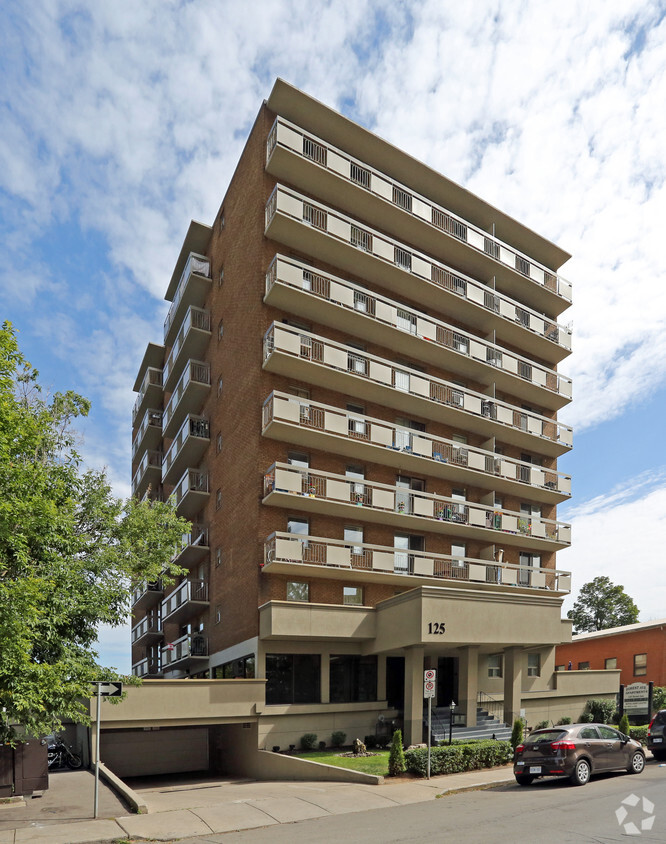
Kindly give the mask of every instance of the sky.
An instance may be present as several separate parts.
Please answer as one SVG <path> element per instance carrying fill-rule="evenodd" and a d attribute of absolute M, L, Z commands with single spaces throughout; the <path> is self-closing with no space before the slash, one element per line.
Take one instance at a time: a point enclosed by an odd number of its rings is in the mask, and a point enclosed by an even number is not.
<path fill-rule="evenodd" d="M 113 4 L 67 0 L 5 0 L 0 6 L 0 316 L 18 328 L 21 348 L 51 390 L 74 389 L 93 400 L 92 412 L 82 427 L 82 453 L 89 467 L 106 467 L 117 495 L 129 495 L 132 385 L 148 339 L 160 343 L 168 304 L 162 299 L 190 219 L 212 222 L 258 109 L 278 75 L 420 159 L 563 247 L 574 256 L 560 271 L 573 285 L 574 304 L 559 320 L 574 325 L 574 352 L 559 368 L 574 379 L 574 401 L 559 417 L 575 427 L 574 449 L 559 465 L 573 476 L 573 496 L 557 516 L 573 525 L 573 546 L 558 555 L 558 568 L 573 571 L 573 590 L 565 611 L 582 585 L 601 573 L 622 584 L 638 605 L 642 622 L 666 616 L 666 572 L 661 549 L 666 543 L 666 281 L 661 243 L 666 215 L 666 0 L 561 0 L 473 0 L 244 0 L 114 0 Z M 100 661 L 129 672 L 128 628 L 100 632 Z"/>

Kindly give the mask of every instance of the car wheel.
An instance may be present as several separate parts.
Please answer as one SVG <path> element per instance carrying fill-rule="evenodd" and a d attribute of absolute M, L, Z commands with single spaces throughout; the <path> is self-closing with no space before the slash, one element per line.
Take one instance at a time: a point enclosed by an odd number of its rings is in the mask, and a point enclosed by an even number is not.
<path fill-rule="evenodd" d="M 528 786 L 534 781 L 535 777 L 531 775 L 520 774 L 516 774 L 515 777 L 517 783 L 522 786 Z"/>
<path fill-rule="evenodd" d="M 591 767 L 589 762 L 585 759 L 579 759 L 576 764 L 573 772 L 571 775 L 570 779 L 573 784 L 577 786 L 585 785 L 589 781 L 591 773 Z"/>
<path fill-rule="evenodd" d="M 627 768 L 628 772 L 632 774 L 638 774 L 642 772 L 645 766 L 645 758 L 642 752 L 637 751 L 633 753 Z"/>

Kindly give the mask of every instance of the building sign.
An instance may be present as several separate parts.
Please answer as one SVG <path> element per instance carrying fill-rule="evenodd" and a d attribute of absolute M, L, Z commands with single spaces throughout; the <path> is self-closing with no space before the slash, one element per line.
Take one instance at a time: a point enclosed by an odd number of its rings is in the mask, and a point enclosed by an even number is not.
<path fill-rule="evenodd" d="M 644 713 L 648 711 L 649 707 L 649 685 L 644 683 L 635 683 L 625 687 L 624 692 L 624 709 L 628 714 L 635 713 Z"/>

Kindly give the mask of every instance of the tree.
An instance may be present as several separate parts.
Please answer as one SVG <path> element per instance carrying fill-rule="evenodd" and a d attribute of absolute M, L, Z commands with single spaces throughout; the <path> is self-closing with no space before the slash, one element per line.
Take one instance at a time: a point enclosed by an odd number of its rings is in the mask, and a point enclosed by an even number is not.
<path fill-rule="evenodd" d="M 14 741 L 19 734 L 40 735 L 60 729 L 64 718 L 86 723 L 84 701 L 91 693 L 90 681 L 118 675 L 97 665 L 97 624 L 121 625 L 128 616 L 131 586 L 142 580 L 156 580 L 163 570 L 168 579 L 183 571 L 171 563 L 176 544 L 191 527 L 168 503 L 130 500 L 124 502 L 114 497 L 104 472 L 85 471 L 76 449 L 73 420 L 87 415 L 91 403 L 74 392 L 58 393 L 47 399 L 42 396 L 37 373 L 21 355 L 12 326 L 5 322 L 0 330 L 0 715 L 0 741 Z"/>
<path fill-rule="evenodd" d="M 397 776 L 405 772 L 406 768 L 405 758 L 402 743 L 402 733 L 400 729 L 394 730 L 390 748 L 388 764 L 388 772 L 389 776 Z"/>
<path fill-rule="evenodd" d="M 639 610 L 630 596 L 626 594 L 622 586 L 613 584 L 607 576 L 598 576 L 582 587 L 572 609 L 568 611 L 567 617 L 573 620 L 574 632 L 578 633 L 601 630 L 638 622 Z"/>

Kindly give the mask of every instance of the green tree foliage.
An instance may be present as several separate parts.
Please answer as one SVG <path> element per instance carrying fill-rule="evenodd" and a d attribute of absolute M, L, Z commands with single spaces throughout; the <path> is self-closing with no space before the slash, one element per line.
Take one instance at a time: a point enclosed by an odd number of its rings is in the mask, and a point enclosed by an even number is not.
<path fill-rule="evenodd" d="M 514 750 L 523 741 L 524 735 L 525 722 L 521 718 L 514 720 L 510 742 L 511 745 Z"/>
<path fill-rule="evenodd" d="M 630 596 L 626 594 L 622 586 L 613 584 L 607 576 L 598 576 L 582 587 L 572 609 L 568 611 L 567 617 L 573 621 L 574 632 L 580 633 L 612 628 L 638 622 L 639 610 Z"/>
<path fill-rule="evenodd" d="M 625 734 L 625 735 L 629 735 L 630 731 L 630 724 L 628 716 L 626 712 L 622 715 L 618 727 L 619 731 Z"/>
<path fill-rule="evenodd" d="M 110 678 L 114 672 L 97 666 L 97 624 L 120 625 L 128 617 L 131 585 L 143 580 L 155 580 L 163 570 L 168 578 L 182 571 L 170 563 L 176 544 L 191 525 L 177 516 L 169 503 L 115 499 L 104 473 L 84 470 L 75 448 L 73 420 L 88 414 L 90 403 L 73 391 L 44 398 L 37 380 L 38 374 L 22 357 L 11 325 L 5 322 L 0 332 L 0 742 L 15 739 L 19 725 L 29 734 L 38 735 L 60 729 L 62 720 L 87 721 L 82 699 L 91 695 L 90 680 Z"/>
<path fill-rule="evenodd" d="M 389 755 L 388 768 L 388 772 L 389 776 L 397 776 L 405 772 L 406 768 L 405 757 L 402 744 L 402 735 L 401 730 L 397 729 L 393 734 Z"/>

